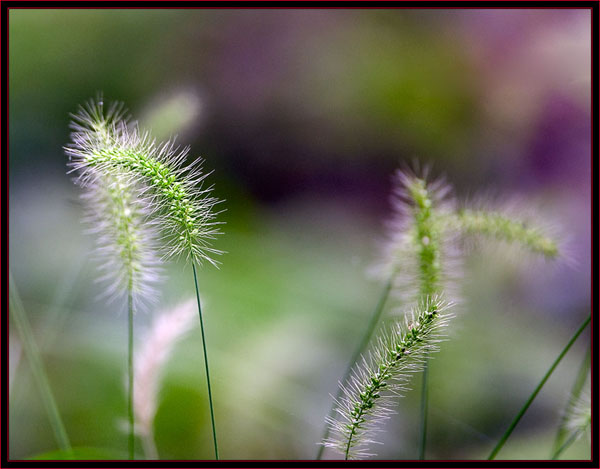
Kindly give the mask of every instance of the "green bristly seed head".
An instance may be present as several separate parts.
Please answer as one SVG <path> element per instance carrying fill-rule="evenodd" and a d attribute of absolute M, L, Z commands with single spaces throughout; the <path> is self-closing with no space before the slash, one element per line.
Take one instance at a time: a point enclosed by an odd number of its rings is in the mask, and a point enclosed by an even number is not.
<path fill-rule="evenodd" d="M 427 180 L 427 170 L 420 176 L 408 171 L 397 171 L 394 176 L 392 199 L 393 215 L 388 222 L 388 240 L 384 246 L 382 258 L 377 273 L 386 280 L 391 279 L 393 286 L 393 295 L 404 304 L 417 304 L 424 298 L 430 298 L 443 292 L 448 297 L 456 298 L 456 284 L 461 272 L 461 259 L 454 234 L 449 232 L 439 221 L 442 217 L 453 212 L 455 205 L 449 185 L 442 179 Z"/>
<path fill-rule="evenodd" d="M 549 258 L 556 258 L 559 253 L 558 245 L 554 240 L 543 234 L 539 228 L 527 226 L 522 220 L 513 220 L 505 215 L 493 212 L 466 210 L 462 210 L 447 219 L 448 225 L 460 230 L 467 234 L 479 234 L 499 239 L 513 243 L 517 243 L 529 250 Z"/>
<path fill-rule="evenodd" d="M 459 242 L 465 235 L 480 234 L 523 245 L 530 250 L 552 258 L 558 255 L 558 245 L 538 228 L 528 226 L 517 219 L 491 212 L 467 210 L 457 210 L 449 186 L 440 179 L 429 181 L 426 176 L 427 170 L 421 178 L 408 171 L 397 171 L 395 175 L 392 201 L 394 213 L 388 224 L 388 239 L 379 271 L 389 284 L 380 301 L 385 303 L 389 291 L 404 302 L 418 304 L 417 309 L 405 324 L 397 324 L 393 330 L 380 337 L 368 360 L 354 366 L 353 374 L 341 384 L 338 398 L 334 399 L 337 418 L 326 417 L 331 437 L 324 436 L 323 446 L 334 448 L 347 459 L 368 456 L 367 449 L 382 420 L 387 417 L 395 403 L 390 397 L 403 389 L 408 381 L 408 373 L 421 371 L 440 338 L 434 332 L 445 326 L 450 316 L 443 313 L 443 306 L 439 299 L 441 294 L 455 298 L 452 291 L 465 253 L 463 244 Z"/>
<path fill-rule="evenodd" d="M 146 133 L 141 133 L 136 125 L 128 124 L 120 107 L 113 107 L 105 114 L 102 102 L 90 103 L 74 117 L 72 143 L 66 150 L 73 160 L 71 164 L 79 173 L 80 181 L 85 185 L 95 172 L 118 171 L 130 175 L 132 179 L 143 185 L 155 206 L 160 226 L 168 242 L 167 255 L 183 255 L 196 264 L 205 260 L 216 265 L 212 256 L 221 252 L 209 247 L 209 241 L 219 234 L 213 208 L 219 201 L 207 195 L 210 189 L 202 189 L 202 182 L 207 175 L 200 170 L 199 161 L 187 167 L 182 166 L 187 154 L 187 149 L 179 151 L 171 141 L 159 145 Z"/>
<path fill-rule="evenodd" d="M 534 253 L 553 259 L 559 256 L 558 243 L 546 234 L 541 227 L 521 221 L 517 211 L 516 216 L 483 210 L 458 209 L 449 186 L 441 179 L 428 180 L 426 174 L 419 176 L 407 171 L 396 171 L 392 197 L 393 215 L 388 222 L 388 240 L 384 246 L 382 258 L 375 271 L 382 279 L 393 281 L 393 294 L 404 303 L 416 303 L 422 299 L 443 293 L 447 297 L 460 302 L 458 285 L 461 275 L 466 245 L 462 242 L 475 236 L 492 238 L 521 246 Z"/>
<path fill-rule="evenodd" d="M 441 267 L 440 262 L 440 234 L 436 225 L 432 200 L 424 180 L 419 178 L 415 178 L 406 185 L 414 204 L 413 212 L 415 231 L 414 235 L 415 237 L 414 242 L 417 249 L 420 278 L 420 297 L 430 297 L 439 292 L 440 286 Z"/>
<path fill-rule="evenodd" d="M 381 422 L 391 413 L 398 394 L 406 388 L 410 374 L 422 371 L 424 359 L 437 349 L 437 343 L 443 339 L 443 330 L 451 316 L 445 312 L 449 305 L 444 304 L 437 296 L 426 300 L 414 311 L 407 316 L 406 322 L 399 322 L 387 333 L 383 334 L 367 360 L 356 366 L 350 379 L 341 386 L 343 393 L 341 398 L 337 403 L 337 418 L 328 420 L 332 433 L 332 437 L 321 443 L 336 450 L 347 459 L 368 456 L 368 447 Z"/>

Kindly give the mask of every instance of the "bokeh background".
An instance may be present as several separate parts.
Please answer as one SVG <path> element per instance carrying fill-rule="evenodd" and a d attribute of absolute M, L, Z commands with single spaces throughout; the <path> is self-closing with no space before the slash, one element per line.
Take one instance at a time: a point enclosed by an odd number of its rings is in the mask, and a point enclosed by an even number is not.
<path fill-rule="evenodd" d="M 590 99 L 591 13 L 587 9 L 281 10 L 129 10 L 11 9 L 9 13 L 10 269 L 36 337 L 72 445 L 88 448 L 93 457 L 125 457 L 126 314 L 121 306 L 98 300 L 97 265 L 90 258 L 94 240 L 85 235 L 79 191 L 66 172 L 69 113 L 101 91 L 106 101 L 119 100 L 159 139 L 177 134 L 179 143 L 191 145 L 191 158 L 204 157 L 217 197 L 224 199 L 223 234 L 213 245 L 225 251 L 220 270 L 206 265 L 200 274 L 221 456 L 225 459 L 314 459 L 332 395 L 377 300 L 382 285 L 367 274 L 378 257 L 390 209 L 391 174 L 401 165 L 431 165 L 433 176 L 445 175 L 460 200 L 519 201 L 541 222 L 554 226 L 562 235 L 568 256 L 555 264 L 484 244 L 468 256 L 462 284 L 463 305 L 452 326 L 451 338 L 432 362 L 428 454 L 430 459 L 484 459 L 553 360 L 590 309 Z M 177 344 L 162 373 L 154 431 L 158 454 L 165 459 L 204 459 L 213 457 L 199 327 Z M 572 349 L 509 440 L 498 458 L 548 459 L 560 416 L 589 341 L 589 329 Z M 15 328 L 10 329 L 10 458 L 30 458 L 58 449 Z M 375 449 L 381 459 L 417 458 L 419 381 L 416 377 Z M 157 306 L 136 316 L 137 345 L 154 316 L 194 296 L 191 269 L 182 262 L 170 263 Z M 589 459 L 590 445 L 584 438 L 564 453 L 564 458 Z"/>

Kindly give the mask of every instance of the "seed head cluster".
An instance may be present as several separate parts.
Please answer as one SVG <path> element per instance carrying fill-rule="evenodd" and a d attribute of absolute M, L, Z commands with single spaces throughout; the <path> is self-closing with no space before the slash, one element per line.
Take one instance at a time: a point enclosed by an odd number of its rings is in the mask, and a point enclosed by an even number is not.
<path fill-rule="evenodd" d="M 444 330 L 452 316 L 448 311 L 451 304 L 446 303 L 438 297 L 429 298 L 389 329 L 383 332 L 369 355 L 356 365 L 349 380 L 341 385 L 343 392 L 342 397 L 337 401 L 336 416 L 328 421 L 332 435 L 322 444 L 334 449 L 348 459 L 361 458 L 374 455 L 368 451 L 370 444 L 376 442 L 374 436 L 380 429 L 381 421 L 389 418 L 401 392 L 408 389 L 408 385 L 411 375 L 422 370 L 426 359 L 431 353 L 438 350 L 437 344 L 444 338 Z"/>
<path fill-rule="evenodd" d="M 356 366 L 351 376 L 340 383 L 339 398 L 335 400 L 336 416 L 327 418 L 331 437 L 325 438 L 322 444 L 335 449 L 347 459 L 368 456 L 368 448 L 382 420 L 388 418 L 396 395 L 407 386 L 410 373 L 423 370 L 427 359 L 440 340 L 442 330 L 446 327 L 451 316 L 442 312 L 449 306 L 441 301 L 442 295 L 454 305 L 459 301 L 458 286 L 465 254 L 464 239 L 474 235 L 518 244 L 532 252 L 552 258 L 556 256 L 558 249 L 555 242 L 543 233 L 542 229 L 500 212 L 458 209 L 450 187 L 441 179 L 431 180 L 426 169 L 417 173 L 407 170 L 397 171 L 394 178 L 392 198 L 393 216 L 388 223 L 388 238 L 383 245 L 383 260 L 376 268 L 376 273 L 391 284 L 391 293 L 404 305 L 414 305 L 415 310 L 382 335 L 373 347 L 369 357 Z"/>
<path fill-rule="evenodd" d="M 132 264 L 127 254 L 123 254 L 124 248 L 132 253 L 150 250 L 141 241 L 151 238 L 160 240 L 150 248 L 157 247 L 164 257 L 182 255 L 195 264 L 200 264 L 206 261 L 216 265 L 214 255 L 222 253 L 210 246 L 210 242 L 219 232 L 214 210 L 218 200 L 209 195 L 211 188 L 202 187 L 207 174 L 203 172 L 200 159 L 189 165 L 185 166 L 189 148 L 179 149 L 173 139 L 163 143 L 156 142 L 148 132 L 141 131 L 136 122 L 131 122 L 121 104 L 113 104 L 106 109 L 102 100 L 89 102 L 73 115 L 71 141 L 65 148 L 70 160 L 71 171 L 77 174 L 76 182 L 87 190 L 86 200 L 92 205 L 97 219 L 107 220 L 102 226 L 108 229 L 107 224 L 113 223 L 114 236 L 105 239 L 103 253 L 110 245 L 109 239 L 114 241 L 114 251 L 123 257 L 125 269 L 135 265 L 135 271 L 141 272 L 154 263 L 144 263 L 144 256 L 137 256 L 137 263 Z M 118 205 L 124 203 L 122 216 L 110 216 L 112 208 L 107 206 L 107 201 L 112 201 Z M 154 230 L 157 236 L 139 237 L 135 227 L 152 226 L 146 232 Z M 124 242 L 128 239 L 135 242 L 126 248 Z"/>

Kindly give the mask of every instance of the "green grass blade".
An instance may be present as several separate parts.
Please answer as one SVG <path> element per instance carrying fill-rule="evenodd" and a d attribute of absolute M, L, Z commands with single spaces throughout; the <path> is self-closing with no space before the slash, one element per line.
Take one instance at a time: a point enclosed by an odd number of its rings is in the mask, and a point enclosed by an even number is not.
<path fill-rule="evenodd" d="M 492 451 L 488 457 L 488 460 L 493 460 L 504 445 L 506 441 L 539 392 L 542 388 L 562 359 L 566 354 L 573 344 L 591 321 L 591 315 L 589 315 L 585 321 L 581 325 L 572 337 L 551 366 L 519 412 L 500 439 L 496 446 Z"/>
<path fill-rule="evenodd" d="M 21 339 L 24 351 L 29 362 L 32 373 L 37 384 L 53 430 L 55 436 L 61 450 L 71 452 L 71 445 L 50 386 L 39 351 L 32 332 L 30 324 L 25 312 L 13 278 L 9 271 L 9 310 Z"/>

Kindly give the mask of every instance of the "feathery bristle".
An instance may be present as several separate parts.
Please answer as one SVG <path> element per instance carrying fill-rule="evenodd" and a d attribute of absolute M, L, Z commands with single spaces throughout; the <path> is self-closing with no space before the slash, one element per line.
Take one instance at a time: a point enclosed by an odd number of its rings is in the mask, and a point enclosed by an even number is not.
<path fill-rule="evenodd" d="M 95 175 L 84 188 L 82 196 L 86 210 L 85 221 L 89 227 L 88 232 L 95 235 L 96 248 L 95 256 L 99 261 L 102 274 L 98 281 L 107 283 L 107 287 L 102 296 L 111 300 L 131 293 L 135 310 L 146 306 L 156 299 L 157 293 L 154 286 L 160 279 L 160 260 L 156 257 L 158 232 L 154 223 L 150 221 L 152 207 L 148 200 L 140 194 L 140 189 L 130 177 L 117 171 Z"/>
<path fill-rule="evenodd" d="M 447 229 L 438 221 L 454 211 L 455 201 L 450 187 L 442 178 L 427 180 L 428 172 L 427 167 L 419 177 L 409 170 L 399 170 L 395 172 L 391 199 L 393 212 L 391 219 L 386 223 L 387 239 L 382 245 L 381 261 L 371 270 L 380 278 L 394 278 L 393 294 L 404 304 L 417 304 L 423 296 L 430 296 L 442 291 L 456 303 L 459 298 L 457 286 L 462 270 L 461 256 L 457 235 Z"/>
<path fill-rule="evenodd" d="M 155 213 L 167 247 L 164 253 L 168 256 L 183 255 L 194 263 L 210 262 L 215 265 L 214 255 L 222 254 L 219 250 L 210 247 L 210 243 L 220 232 L 215 217 L 214 206 L 221 201 L 208 195 L 211 189 L 202 187 L 207 174 L 203 172 L 200 158 L 188 166 L 184 166 L 189 149 L 176 146 L 173 139 L 159 144 L 146 132 L 140 131 L 136 123 L 128 123 L 122 105 L 112 105 L 105 114 L 102 101 L 89 103 L 80 109 L 72 124 L 71 143 L 65 149 L 70 158 L 70 166 L 78 175 L 78 182 L 83 186 L 93 183 L 99 174 L 116 171 L 128 174 L 142 185 L 144 193 L 155 207 Z"/>
<path fill-rule="evenodd" d="M 512 255 L 522 257 L 524 253 L 530 253 L 542 256 L 547 259 L 564 261 L 569 265 L 572 261 L 567 252 L 567 241 L 556 223 L 552 222 L 553 215 L 544 212 L 538 204 L 526 203 L 523 198 L 515 195 L 501 198 L 487 194 L 483 194 L 471 198 L 463 203 L 445 221 L 448 230 L 453 230 L 463 238 L 466 243 L 465 247 L 469 248 L 487 239 L 493 239 L 501 242 L 503 256 Z M 505 249 L 509 245 L 517 249 Z"/>
<path fill-rule="evenodd" d="M 564 426 L 571 435 L 576 435 L 576 439 L 589 432 L 591 425 L 591 395 L 589 391 L 582 391 L 580 395 L 576 398 L 568 408 L 564 418 Z M 589 387 L 589 373 L 588 378 L 587 381 Z"/>
<path fill-rule="evenodd" d="M 136 425 L 136 431 L 141 437 L 152 438 L 152 425 L 157 408 L 159 384 L 162 368 L 170 356 L 175 346 L 195 324 L 195 299 L 191 298 L 168 311 L 162 313 L 156 317 L 147 333 L 141 342 L 142 346 L 136 354 L 135 359 L 136 366 L 134 374 L 134 413 Z"/>
<path fill-rule="evenodd" d="M 438 350 L 438 343 L 444 339 L 444 330 L 452 316 L 447 310 L 452 306 L 436 296 L 424 299 L 419 306 L 405 317 L 404 321 L 399 321 L 381 335 L 369 355 L 356 365 L 348 381 L 339 384 L 343 392 L 340 399 L 336 401 L 336 417 L 327 420 L 331 430 L 331 437 L 321 443 L 335 450 L 349 459 L 373 456 L 369 451 L 370 444 L 376 442 L 375 436 L 380 429 L 380 422 L 388 418 L 397 404 L 397 398 L 403 391 L 407 390 L 411 375 L 422 370 L 425 362 L 431 353 Z"/>

